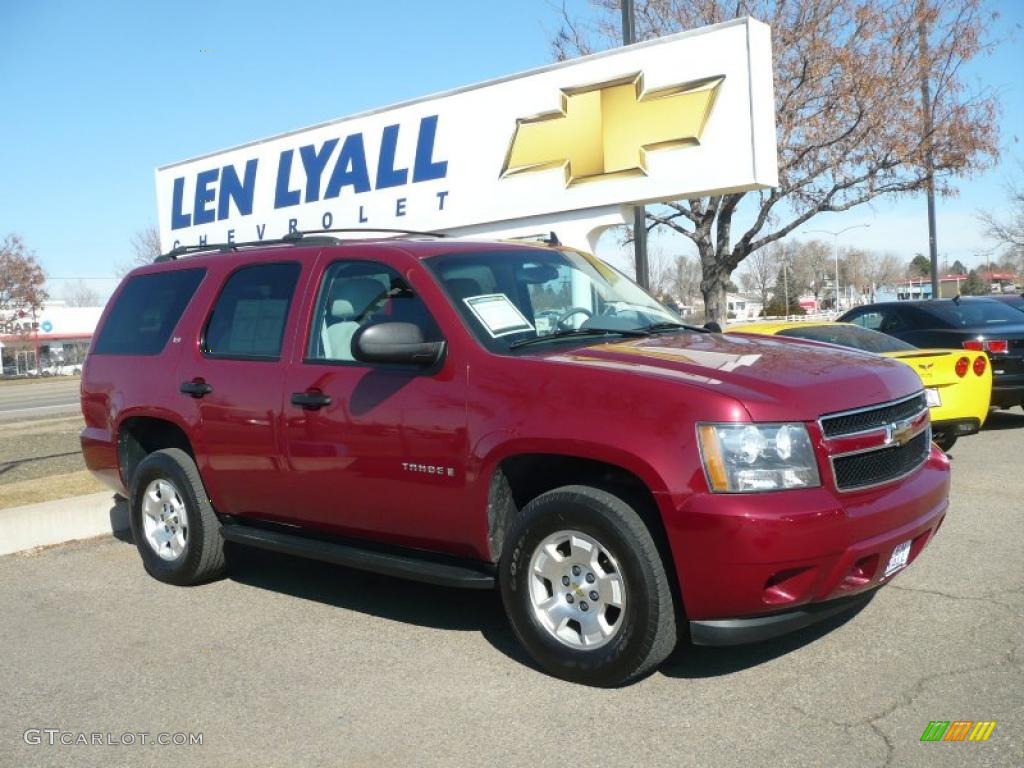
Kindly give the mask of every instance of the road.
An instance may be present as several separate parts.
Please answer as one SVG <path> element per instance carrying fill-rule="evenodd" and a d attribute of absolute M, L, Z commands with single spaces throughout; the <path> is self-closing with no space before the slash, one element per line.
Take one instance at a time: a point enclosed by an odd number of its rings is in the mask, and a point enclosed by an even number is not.
<path fill-rule="evenodd" d="M 37 381 L 17 382 L 6 383 L 0 386 L 0 421 L 7 420 L 22 419 L 61 414 L 72 414 L 79 409 L 79 394 L 80 382 L 77 377 L 62 377 Z"/>
<path fill-rule="evenodd" d="M 0 765 L 379 766 L 605 765 L 622 766 L 1014 766 L 1024 764 L 1024 535 L 1023 414 L 995 414 L 990 429 L 955 446 L 952 509 L 931 547 L 858 613 L 774 642 L 734 649 L 702 649 L 684 645 L 659 671 L 628 689 L 594 690 L 552 679 L 533 669 L 516 646 L 496 595 L 440 589 L 262 553 L 232 552 L 232 578 L 195 588 L 168 587 L 145 576 L 132 545 L 110 538 L 0 559 L 0 691 Z M 202 733 L 202 746 L 68 746 L 24 743 L 28 728 L 94 733 Z M 922 743 L 919 739 L 931 720 L 996 720 L 997 725 L 986 743 Z"/>

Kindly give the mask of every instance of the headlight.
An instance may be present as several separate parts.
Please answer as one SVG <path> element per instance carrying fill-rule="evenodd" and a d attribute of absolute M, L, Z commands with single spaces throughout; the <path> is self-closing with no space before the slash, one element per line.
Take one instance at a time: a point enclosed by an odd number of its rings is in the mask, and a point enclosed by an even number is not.
<path fill-rule="evenodd" d="M 704 468 L 712 491 L 736 493 L 778 490 L 819 486 L 820 482 L 816 461 L 809 436 L 804 425 L 799 423 L 773 424 L 703 424 L 698 426 L 698 435 Z"/>

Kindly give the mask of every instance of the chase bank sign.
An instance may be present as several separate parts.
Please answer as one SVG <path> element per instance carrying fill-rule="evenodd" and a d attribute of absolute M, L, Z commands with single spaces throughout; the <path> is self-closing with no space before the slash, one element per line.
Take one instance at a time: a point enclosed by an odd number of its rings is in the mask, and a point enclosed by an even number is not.
<path fill-rule="evenodd" d="M 507 229 L 510 223 L 695 195 L 765 188 L 778 184 L 769 27 L 751 19 L 741 19 L 326 123 L 161 168 L 155 172 L 162 248 L 203 243 L 257 241 L 299 230 L 342 228 L 394 228 L 464 233 Z"/>

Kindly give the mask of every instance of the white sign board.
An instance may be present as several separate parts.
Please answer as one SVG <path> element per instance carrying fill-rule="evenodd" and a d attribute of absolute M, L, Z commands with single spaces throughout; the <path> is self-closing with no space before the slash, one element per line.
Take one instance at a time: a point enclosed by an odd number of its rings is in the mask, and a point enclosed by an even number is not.
<path fill-rule="evenodd" d="M 156 180 L 161 244 L 166 251 L 178 244 L 254 241 L 281 237 L 290 231 L 352 227 L 461 232 L 510 229 L 516 222 L 587 218 L 587 212 L 608 212 L 624 205 L 775 186 L 777 173 L 770 35 L 768 26 L 748 18 L 639 44 L 304 129 L 157 169 Z"/>

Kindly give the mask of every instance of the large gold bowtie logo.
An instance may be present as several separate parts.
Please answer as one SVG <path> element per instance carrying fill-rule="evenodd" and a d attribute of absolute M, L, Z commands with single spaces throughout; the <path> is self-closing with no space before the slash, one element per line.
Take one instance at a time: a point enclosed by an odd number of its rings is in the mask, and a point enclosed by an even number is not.
<path fill-rule="evenodd" d="M 646 175 L 646 153 L 653 150 L 698 145 L 724 76 L 703 79 L 645 93 L 642 74 L 638 74 L 611 82 L 561 91 L 561 110 L 519 120 L 500 176 L 564 167 L 567 187 L 582 181 L 618 176 Z"/>

